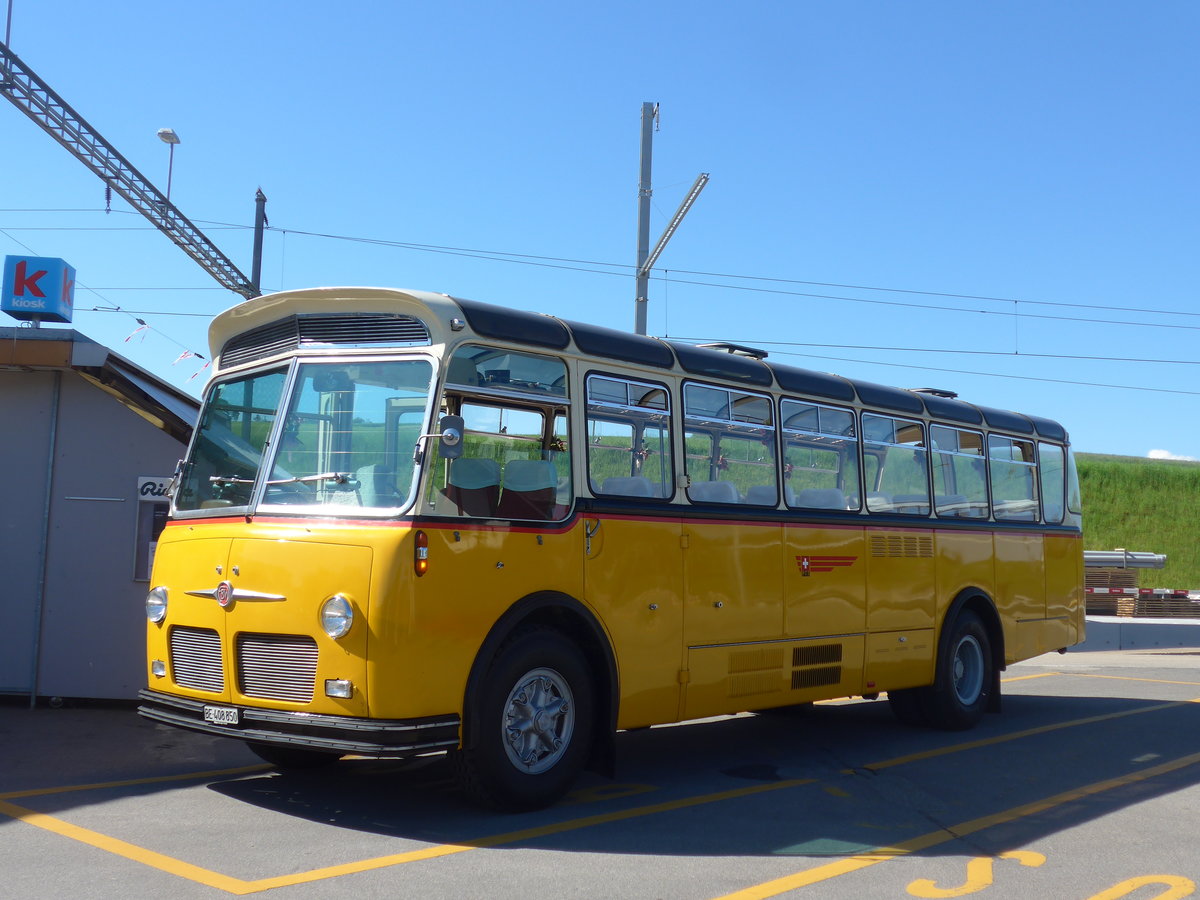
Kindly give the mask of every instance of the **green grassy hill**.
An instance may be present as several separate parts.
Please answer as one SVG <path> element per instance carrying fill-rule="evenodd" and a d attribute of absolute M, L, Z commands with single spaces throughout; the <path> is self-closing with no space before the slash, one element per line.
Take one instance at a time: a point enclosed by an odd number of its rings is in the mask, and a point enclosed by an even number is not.
<path fill-rule="evenodd" d="M 1168 554 L 1167 565 L 1163 570 L 1140 570 L 1139 585 L 1145 587 L 1200 589 L 1200 541 L 1197 534 L 1197 513 L 1200 508 L 1200 463 L 1086 454 L 1077 454 L 1084 513 L 1084 547 L 1088 550 L 1124 549 Z"/>

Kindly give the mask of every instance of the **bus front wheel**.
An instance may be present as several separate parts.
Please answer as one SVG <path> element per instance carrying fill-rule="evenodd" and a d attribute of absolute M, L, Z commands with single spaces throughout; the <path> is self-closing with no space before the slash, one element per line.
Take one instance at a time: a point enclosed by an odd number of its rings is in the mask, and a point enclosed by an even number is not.
<path fill-rule="evenodd" d="M 594 705 L 592 680 L 579 650 L 555 629 L 532 627 L 519 630 L 500 648 L 487 673 L 476 708 L 468 711 L 468 742 L 452 756 L 461 788 L 475 801 L 503 811 L 520 811 L 545 807 L 565 793 L 584 766 L 590 749 Z"/>

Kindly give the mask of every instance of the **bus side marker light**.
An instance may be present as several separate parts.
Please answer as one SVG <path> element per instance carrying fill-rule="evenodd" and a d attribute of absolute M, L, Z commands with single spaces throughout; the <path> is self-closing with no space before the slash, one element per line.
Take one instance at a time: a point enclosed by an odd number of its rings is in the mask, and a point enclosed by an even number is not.
<path fill-rule="evenodd" d="M 425 532 L 418 530 L 415 534 L 415 542 L 414 567 L 415 573 L 418 577 L 424 575 L 428 569 L 428 538 Z"/>
<path fill-rule="evenodd" d="M 156 659 L 151 662 L 151 671 L 154 676 L 159 677 L 165 677 L 166 673 L 166 666 L 165 661 Z"/>
<path fill-rule="evenodd" d="M 325 682 L 325 695 L 332 698 L 350 699 L 353 695 L 353 685 L 351 681 L 344 679 L 327 679 Z"/>

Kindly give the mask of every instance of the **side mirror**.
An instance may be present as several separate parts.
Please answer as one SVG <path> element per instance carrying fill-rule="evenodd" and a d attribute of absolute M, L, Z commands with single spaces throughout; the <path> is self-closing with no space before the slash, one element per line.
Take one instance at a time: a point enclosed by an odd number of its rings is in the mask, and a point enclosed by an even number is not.
<path fill-rule="evenodd" d="M 456 459 L 462 456 L 464 448 L 463 439 L 465 425 L 462 416 L 448 415 L 440 419 L 439 427 L 440 431 L 439 442 L 439 456 L 444 459 Z"/>

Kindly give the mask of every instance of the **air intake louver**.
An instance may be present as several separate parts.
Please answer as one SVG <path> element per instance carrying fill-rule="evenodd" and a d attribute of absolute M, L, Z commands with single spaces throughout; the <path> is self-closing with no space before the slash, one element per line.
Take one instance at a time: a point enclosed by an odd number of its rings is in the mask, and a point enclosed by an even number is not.
<path fill-rule="evenodd" d="M 224 692 L 224 673 L 220 637 L 214 629 L 182 627 L 172 627 L 169 636 L 169 647 L 171 670 L 174 682 L 182 687 L 217 693 Z"/>
<path fill-rule="evenodd" d="M 237 657 L 240 691 L 247 696 L 304 703 L 310 702 L 313 698 L 318 656 L 317 644 L 310 636 L 263 634 L 240 634 L 237 639 Z"/>
<path fill-rule="evenodd" d="M 431 344 L 429 330 L 423 322 L 411 316 L 387 314 L 362 313 L 358 314 L 320 314 L 293 316 L 255 329 L 230 339 L 221 350 L 220 367 L 224 369 L 294 350 L 327 347 L 401 347 Z"/>

